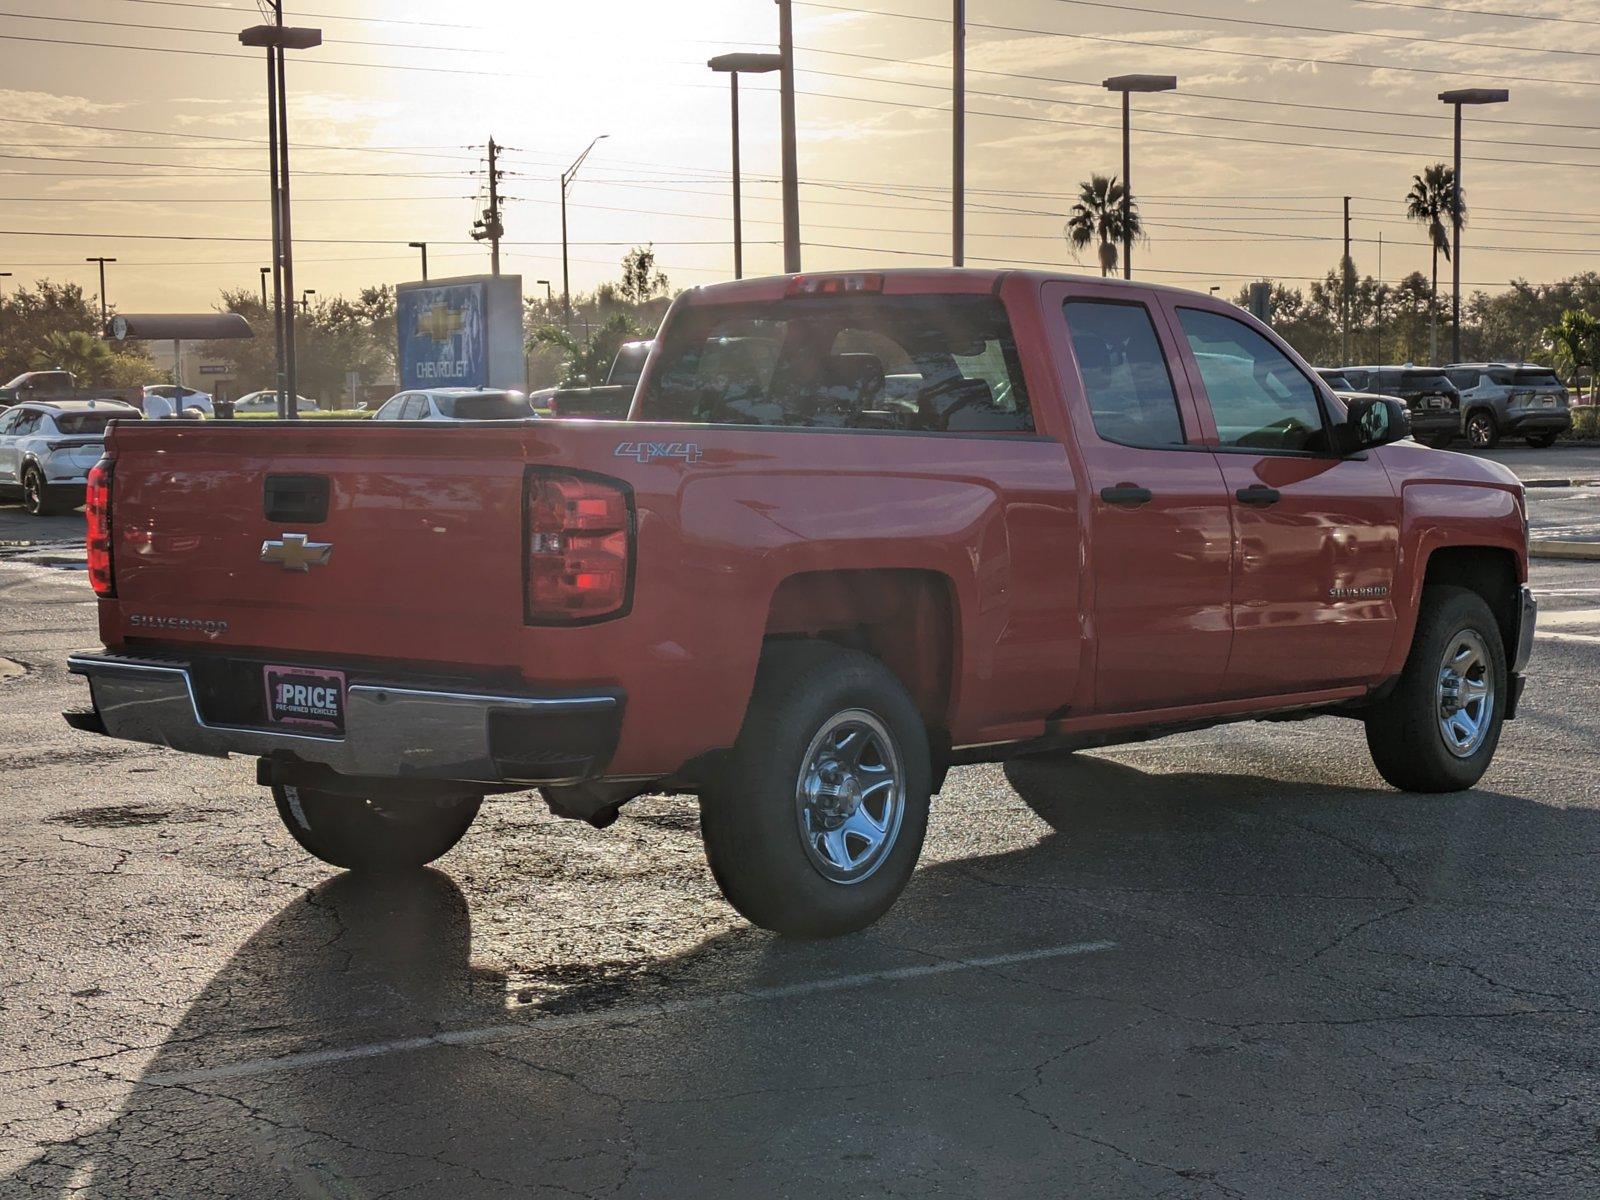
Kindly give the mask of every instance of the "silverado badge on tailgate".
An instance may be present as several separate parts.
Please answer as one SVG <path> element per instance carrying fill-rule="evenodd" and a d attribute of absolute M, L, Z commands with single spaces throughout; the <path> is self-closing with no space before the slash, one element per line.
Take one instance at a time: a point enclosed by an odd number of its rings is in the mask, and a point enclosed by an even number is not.
<path fill-rule="evenodd" d="M 344 732 L 344 702 L 346 678 L 344 672 L 297 667 L 267 665 L 262 668 L 266 690 L 268 723 L 305 726 L 335 733 Z"/>

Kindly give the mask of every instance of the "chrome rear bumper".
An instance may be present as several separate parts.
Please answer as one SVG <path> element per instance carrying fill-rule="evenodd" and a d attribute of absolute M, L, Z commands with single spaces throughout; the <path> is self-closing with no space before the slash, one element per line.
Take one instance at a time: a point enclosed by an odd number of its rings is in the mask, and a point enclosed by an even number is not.
<path fill-rule="evenodd" d="M 68 658 L 69 670 L 88 679 L 100 727 L 108 736 L 217 757 L 240 754 L 318 764 L 345 775 L 487 782 L 568 782 L 592 777 L 603 767 L 615 743 L 623 702 L 621 693 L 541 696 L 489 694 L 354 682 L 347 687 L 344 734 L 330 735 L 208 722 L 203 716 L 190 670 L 182 664 L 112 655 L 78 654 Z"/>

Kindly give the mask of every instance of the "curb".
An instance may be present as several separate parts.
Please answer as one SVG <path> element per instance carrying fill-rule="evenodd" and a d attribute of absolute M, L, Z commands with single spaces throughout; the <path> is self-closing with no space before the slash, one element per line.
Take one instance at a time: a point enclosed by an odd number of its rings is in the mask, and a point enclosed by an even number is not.
<path fill-rule="evenodd" d="M 1580 478 L 1541 478 L 1522 480 L 1524 488 L 1554 488 L 1585 487 L 1594 486 L 1600 484 L 1600 480 Z"/>
<path fill-rule="evenodd" d="M 1561 541 L 1549 539 L 1536 539 L 1529 542 L 1529 557 L 1534 558 L 1600 562 L 1600 542 Z"/>

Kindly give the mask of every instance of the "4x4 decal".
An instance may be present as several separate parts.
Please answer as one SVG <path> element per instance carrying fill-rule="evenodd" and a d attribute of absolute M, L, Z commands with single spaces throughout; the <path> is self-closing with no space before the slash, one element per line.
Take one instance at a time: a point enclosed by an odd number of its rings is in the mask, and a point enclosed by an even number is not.
<path fill-rule="evenodd" d="M 679 459 L 691 465 L 700 461 L 703 456 L 700 447 L 694 443 L 670 442 L 637 442 L 625 441 L 617 445 L 613 452 L 614 456 L 634 458 L 641 463 L 647 463 L 661 459 Z"/>

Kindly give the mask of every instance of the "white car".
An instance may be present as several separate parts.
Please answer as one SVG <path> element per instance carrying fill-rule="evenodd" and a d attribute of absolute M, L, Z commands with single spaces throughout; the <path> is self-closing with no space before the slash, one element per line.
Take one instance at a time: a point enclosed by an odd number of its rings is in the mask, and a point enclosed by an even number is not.
<path fill-rule="evenodd" d="M 528 419 L 537 416 L 533 403 L 526 394 L 515 390 L 479 388 L 442 388 L 402 392 L 385 401 L 371 419 L 375 421 L 424 421 L 439 422 Z"/>
<path fill-rule="evenodd" d="M 180 409 L 184 415 L 196 413 L 209 417 L 215 414 L 212 395 L 178 385 L 147 385 L 143 387 L 145 417 L 153 419 L 166 418 L 178 415 Z"/>
<path fill-rule="evenodd" d="M 105 430 L 112 420 L 142 420 L 142 414 L 130 404 L 112 400 L 27 401 L 0 413 L 0 493 L 20 496 L 28 514 L 40 516 L 67 511 L 83 503 L 88 473 L 103 454 Z"/>
<path fill-rule="evenodd" d="M 235 413 L 275 413 L 277 409 L 277 393 L 275 389 L 266 389 L 252 392 L 240 397 L 234 404 Z M 298 396 L 297 411 L 304 412 L 320 411 L 317 402 L 303 396 Z"/>

